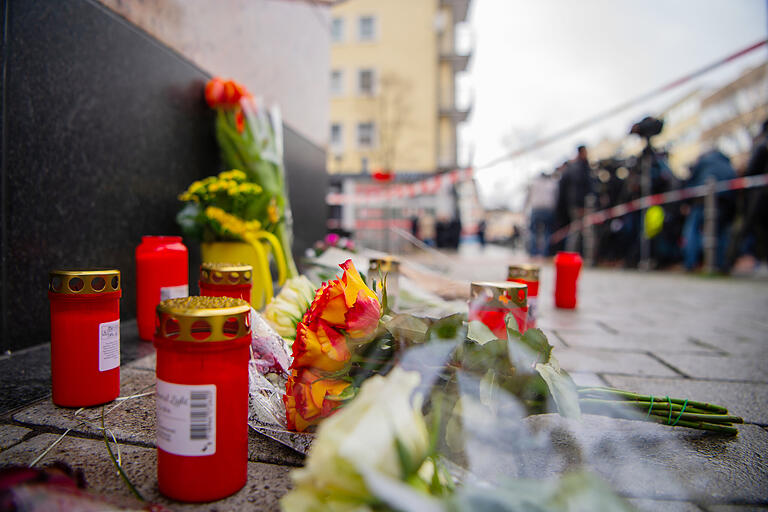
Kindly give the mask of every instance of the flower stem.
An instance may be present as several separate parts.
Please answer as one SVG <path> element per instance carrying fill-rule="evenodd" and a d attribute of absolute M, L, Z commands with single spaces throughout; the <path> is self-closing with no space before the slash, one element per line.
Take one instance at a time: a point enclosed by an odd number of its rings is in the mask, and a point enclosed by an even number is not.
<path fill-rule="evenodd" d="M 686 403 L 685 399 L 662 397 L 647 395 L 642 395 L 635 393 L 611 388 L 589 387 L 578 388 L 579 395 L 589 395 L 584 398 L 596 398 L 601 395 L 618 396 L 631 400 L 646 402 L 654 401 L 663 403 L 682 404 Z M 727 414 L 727 408 L 713 404 L 688 400 L 687 403 L 688 407 L 692 407 L 697 409 L 714 412 L 721 414 Z"/>

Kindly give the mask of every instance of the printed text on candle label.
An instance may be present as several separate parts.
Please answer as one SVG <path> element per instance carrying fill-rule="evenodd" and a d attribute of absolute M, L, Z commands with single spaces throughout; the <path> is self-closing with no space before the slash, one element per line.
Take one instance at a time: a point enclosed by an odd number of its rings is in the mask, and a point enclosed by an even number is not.
<path fill-rule="evenodd" d="M 99 323 L 99 372 L 111 370 L 120 366 L 120 323 L 119 319 L 111 322 Z"/>
<path fill-rule="evenodd" d="M 216 454 L 216 388 L 215 384 L 205 385 L 183 385 L 166 382 L 158 379 L 156 396 L 157 412 L 157 446 L 169 453 L 186 456 L 202 456 Z"/>
<path fill-rule="evenodd" d="M 173 286 L 165 287 L 161 287 L 160 292 L 160 302 L 168 299 L 176 298 L 189 297 L 189 288 L 186 284 L 184 285 Z"/>

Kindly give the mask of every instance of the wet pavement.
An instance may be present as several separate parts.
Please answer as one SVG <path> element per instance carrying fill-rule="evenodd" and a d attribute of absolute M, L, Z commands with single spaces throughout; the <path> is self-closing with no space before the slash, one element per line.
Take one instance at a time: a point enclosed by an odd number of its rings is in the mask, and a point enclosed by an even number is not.
<path fill-rule="evenodd" d="M 577 310 L 555 310 L 552 299 L 553 270 L 545 264 L 542 269 L 539 324 L 555 346 L 554 354 L 580 385 L 606 385 L 649 394 L 674 396 L 721 404 L 745 420 L 736 438 L 653 424 L 586 415 L 581 421 L 546 415 L 525 419 L 529 431 L 546 433 L 557 457 L 522 456 L 515 471 L 522 476 L 547 476 L 586 466 L 602 476 L 641 510 L 718 511 L 768 510 L 768 282 L 667 273 L 645 273 L 611 270 L 584 270 L 579 283 L 579 302 Z M 68 429 L 69 433 L 38 464 L 62 460 L 84 471 L 91 491 L 127 496 L 131 494 L 112 468 L 100 431 L 93 425 L 101 420 L 101 406 L 79 412 L 54 406 L 47 395 L 47 346 L 1 360 L 10 370 L 1 372 L 3 414 L 0 418 L 0 465 L 30 463 Z M 278 510 L 278 499 L 289 489 L 289 471 L 303 462 L 301 454 L 254 432 L 250 432 L 249 481 L 245 488 L 229 498 L 209 504 L 183 505 L 169 501 L 158 494 L 156 482 L 154 396 L 147 395 L 106 406 L 105 424 L 120 442 L 124 469 L 145 497 L 175 510 Z M 503 280 L 507 265 L 523 259 L 498 247 L 481 252 L 474 248 L 450 256 L 422 255 L 411 260 L 441 268 L 442 274 L 463 280 Z M 154 360 L 150 344 L 129 339 L 136 323 L 123 324 L 124 360 L 121 396 L 129 396 L 151 390 L 154 383 Z M 18 367 L 23 355 L 36 371 Z M 11 366 L 17 379 L 9 378 Z"/>

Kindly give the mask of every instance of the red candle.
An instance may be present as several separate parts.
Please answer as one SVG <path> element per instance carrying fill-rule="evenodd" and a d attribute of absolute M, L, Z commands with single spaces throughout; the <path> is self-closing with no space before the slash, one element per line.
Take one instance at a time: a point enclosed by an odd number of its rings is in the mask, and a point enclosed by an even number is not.
<path fill-rule="evenodd" d="M 528 291 L 527 306 L 528 304 L 527 328 L 536 328 L 536 322 L 537 306 L 539 286 L 539 267 L 534 265 L 509 265 L 507 281 L 521 283 L 527 285 Z"/>
<path fill-rule="evenodd" d="M 571 252 L 558 252 L 554 259 L 556 276 L 555 277 L 555 303 L 556 307 L 566 309 L 574 309 L 577 304 L 577 284 L 578 278 L 582 264 L 582 260 L 579 253 Z"/>
<path fill-rule="evenodd" d="M 510 312 L 516 320 L 520 332 L 525 332 L 526 328 L 527 306 L 527 286 L 523 284 L 510 282 L 473 282 L 470 289 L 469 320 L 481 320 L 499 339 L 507 339 L 506 324 L 506 317 Z"/>
<path fill-rule="evenodd" d="M 248 440 L 248 366 L 250 341 L 250 306 L 244 300 L 225 297 L 190 297 L 166 300 L 157 307 L 157 330 L 153 341 L 157 350 L 157 465 L 159 490 L 165 495 L 179 501 L 200 502 L 216 500 L 232 494 L 244 486 L 247 478 Z"/>
<path fill-rule="evenodd" d="M 120 271 L 112 270 L 55 270 L 50 273 L 49 288 L 51 335 L 51 369 L 53 402 L 57 405 L 67 407 L 81 407 L 97 405 L 111 401 L 119 395 L 120 379 L 120 324 L 119 300 L 121 296 Z"/>
<path fill-rule="evenodd" d="M 188 252 L 180 236 L 143 236 L 141 244 L 136 249 L 137 322 L 140 338 L 144 340 L 152 340 L 155 323 L 155 309 L 162 300 L 180 297 L 185 297 L 189 295 L 188 279 Z"/>
<path fill-rule="evenodd" d="M 250 301 L 252 285 L 252 279 L 253 269 L 251 265 L 243 264 L 238 264 L 206 262 L 201 265 L 199 283 L 200 291 L 200 295 L 205 296 L 223 296 L 243 299 L 247 302 Z"/>

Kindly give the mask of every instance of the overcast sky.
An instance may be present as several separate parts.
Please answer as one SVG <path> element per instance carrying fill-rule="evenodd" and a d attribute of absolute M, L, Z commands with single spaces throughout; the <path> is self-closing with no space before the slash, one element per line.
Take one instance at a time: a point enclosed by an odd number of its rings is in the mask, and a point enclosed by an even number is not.
<path fill-rule="evenodd" d="M 765 38 L 768 26 L 765 0 L 661 0 L 647 1 L 625 0 L 473 0 L 468 18 L 474 48 L 468 74 L 459 81 L 459 100 L 471 95 L 474 100 L 471 118 L 460 131 L 462 155 L 466 158 L 472 150 L 474 166 L 480 166 L 517 146 L 552 133 L 671 81 Z M 632 123 L 645 115 L 657 112 L 697 85 L 713 87 L 735 77 L 747 67 L 765 62 L 768 52 L 763 48 L 696 81 L 537 152 L 478 172 L 480 191 L 486 206 L 519 206 L 526 181 L 539 170 L 548 170 L 573 153 L 577 143 L 594 143 L 606 136 L 615 137 L 627 132 Z"/>

